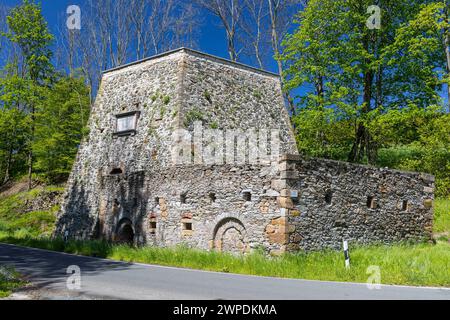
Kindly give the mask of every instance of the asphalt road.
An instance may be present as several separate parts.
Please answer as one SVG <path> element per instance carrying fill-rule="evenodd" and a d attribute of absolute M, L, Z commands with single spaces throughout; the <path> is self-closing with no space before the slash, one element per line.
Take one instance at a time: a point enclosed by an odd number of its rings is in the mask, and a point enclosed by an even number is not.
<path fill-rule="evenodd" d="M 370 290 L 366 284 L 329 282 L 248 276 L 200 271 L 148 265 L 125 263 L 101 259 L 71 255 L 47 251 L 0 244 L 0 265 L 13 265 L 17 271 L 25 275 L 38 286 L 54 292 L 73 294 L 74 291 L 68 290 L 66 284 L 69 276 L 66 272 L 69 266 L 76 265 L 80 267 L 81 273 L 81 290 L 74 290 L 78 295 L 95 299 L 140 299 L 195 300 L 199 299 L 206 300 L 216 299 L 233 300 L 299 300 L 322 299 L 340 300 L 351 299 L 361 300 L 370 299 L 398 299 L 402 300 L 415 299 L 441 299 L 450 300 L 450 289 L 432 288 L 421 288 L 397 286 L 383 286 L 379 289 Z"/>

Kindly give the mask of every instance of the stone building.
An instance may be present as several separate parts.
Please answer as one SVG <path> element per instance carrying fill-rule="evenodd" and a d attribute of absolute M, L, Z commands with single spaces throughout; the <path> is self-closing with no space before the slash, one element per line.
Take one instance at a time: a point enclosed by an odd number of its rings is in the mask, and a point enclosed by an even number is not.
<path fill-rule="evenodd" d="M 430 239 L 432 233 L 434 178 L 425 174 L 394 171 L 319 159 L 306 158 L 299 155 L 284 102 L 278 75 L 188 49 L 183 48 L 110 70 L 104 73 L 89 123 L 90 133 L 80 147 L 57 221 L 56 235 L 82 239 L 100 238 L 156 246 L 171 246 L 183 243 L 193 247 L 244 253 L 260 247 L 273 254 L 289 251 L 339 248 L 343 239 L 362 243 Z"/>

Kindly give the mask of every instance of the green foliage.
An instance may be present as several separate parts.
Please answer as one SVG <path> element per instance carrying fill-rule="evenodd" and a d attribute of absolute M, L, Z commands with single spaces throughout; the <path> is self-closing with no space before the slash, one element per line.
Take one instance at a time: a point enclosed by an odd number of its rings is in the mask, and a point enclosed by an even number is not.
<path fill-rule="evenodd" d="M 25 283 L 20 278 L 20 276 L 13 268 L 0 265 L 0 298 L 4 298 L 9 296 L 10 295 L 12 290 L 16 289 L 24 285 Z"/>
<path fill-rule="evenodd" d="M 262 98 L 262 94 L 259 90 L 255 90 L 253 93 L 253 95 L 257 100 L 261 100 Z"/>
<path fill-rule="evenodd" d="M 219 126 L 217 122 L 215 121 L 211 123 L 210 126 L 211 129 L 218 129 Z"/>
<path fill-rule="evenodd" d="M 136 248 L 123 245 L 113 245 L 99 241 L 70 241 L 66 244 L 60 239 L 34 239 L 29 237 L 21 238 L 7 236 L 0 234 L 0 241 L 51 250 L 118 260 L 129 262 L 136 262 L 213 271 L 276 277 L 309 279 L 314 280 L 366 282 L 367 278 L 367 268 L 372 265 L 378 265 L 382 272 L 381 279 L 382 283 L 388 284 L 450 287 L 450 276 L 448 266 L 450 262 L 449 243 L 407 245 L 409 244 L 362 246 L 350 246 L 352 263 L 350 271 L 345 268 L 342 252 L 329 250 L 309 253 L 288 254 L 278 257 L 268 257 L 258 251 L 244 256 L 239 256 L 223 253 L 202 251 L 182 246 L 167 248 L 150 247 Z"/>
<path fill-rule="evenodd" d="M 450 198 L 446 198 L 448 199 L 438 199 L 435 201 L 435 205 L 434 209 L 435 211 L 434 230 L 435 233 L 446 233 L 450 240 Z"/>
<path fill-rule="evenodd" d="M 440 97 L 442 86 L 448 82 L 449 76 L 445 63 L 444 36 L 450 32 L 449 20 L 445 18 L 444 1 L 388 1 L 382 3 L 382 22 L 380 30 L 371 30 L 365 26 L 368 16 L 366 11 L 371 2 L 363 0 L 310 0 L 304 11 L 298 14 L 296 22 L 299 26 L 284 42 L 284 52 L 279 58 L 285 65 L 285 89 L 296 93 L 297 114 L 293 117 L 300 151 L 308 155 L 367 163 L 401 169 L 427 172 L 436 176 L 437 196 L 446 196 L 450 194 L 449 143 L 449 119 Z"/>
<path fill-rule="evenodd" d="M 17 45 L 25 63 L 19 63 L 18 58 L 4 68 L 0 81 L 0 184 L 25 173 L 29 170 L 36 170 L 39 179 L 52 183 L 66 179 L 71 169 L 80 141 L 87 132 L 86 124 L 89 116 L 90 92 L 82 80 L 56 75 L 51 64 L 52 53 L 50 46 L 54 40 L 42 15 L 40 5 L 25 0 L 22 4 L 12 9 L 7 19 L 8 32 L 2 34 L 13 45 Z"/>
<path fill-rule="evenodd" d="M 164 96 L 163 98 L 163 102 L 166 106 L 167 105 L 169 104 L 171 100 L 170 96 Z"/>
<path fill-rule="evenodd" d="M 6 232 L 21 237 L 25 236 L 36 237 L 50 237 L 54 229 L 56 220 L 56 214 L 59 209 L 58 205 L 53 207 L 47 211 L 42 211 L 26 212 L 26 204 L 38 198 L 44 198 L 48 193 L 62 192 L 62 188 L 56 187 L 47 187 L 43 189 L 34 189 L 30 191 L 19 193 L 8 197 L 0 198 L 0 232 Z"/>
<path fill-rule="evenodd" d="M 302 110 L 303 111 L 293 117 L 292 121 L 295 127 L 297 144 L 300 152 L 311 156 L 328 158 L 340 160 L 346 160 L 353 139 L 352 130 L 352 123 L 348 120 L 341 120 L 337 111 L 329 108 L 324 108 L 311 106 Z"/>
<path fill-rule="evenodd" d="M 29 1 L 30 0 L 24 0 L 22 4 L 12 9 L 7 19 L 7 23 L 9 28 L 9 32 L 3 34 L 13 43 L 17 44 L 21 50 L 26 62 L 27 69 L 30 79 L 34 82 L 46 82 L 52 71 L 51 59 L 52 53 L 49 48 L 53 41 L 54 37 L 49 31 L 47 23 L 42 14 L 40 5 Z"/>
<path fill-rule="evenodd" d="M 196 122 L 204 122 L 205 120 L 205 116 L 202 111 L 201 111 L 198 109 L 192 109 L 186 114 L 184 123 L 185 127 L 189 127 L 193 125 Z"/>
<path fill-rule="evenodd" d="M 205 90 L 204 92 L 204 96 L 207 101 L 211 104 L 212 104 L 212 99 L 211 95 L 209 91 Z"/>
<path fill-rule="evenodd" d="M 90 109 L 89 90 L 84 83 L 83 79 L 64 78 L 58 80 L 52 87 L 47 89 L 45 93 L 45 98 L 38 106 L 36 113 L 36 135 L 33 145 L 33 149 L 36 159 L 35 168 L 39 174 L 43 176 L 47 183 L 55 183 L 63 181 L 67 178 L 72 168 L 72 165 L 81 140 L 86 133 L 86 126 Z"/>

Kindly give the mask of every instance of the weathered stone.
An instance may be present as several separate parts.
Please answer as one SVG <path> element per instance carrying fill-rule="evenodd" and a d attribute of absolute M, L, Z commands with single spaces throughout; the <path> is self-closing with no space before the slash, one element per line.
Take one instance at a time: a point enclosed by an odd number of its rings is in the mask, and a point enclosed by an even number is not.
<path fill-rule="evenodd" d="M 287 222 L 287 221 L 286 217 L 278 217 L 280 218 L 276 218 L 271 221 L 271 224 L 274 225 L 278 225 L 285 226 Z"/>
<path fill-rule="evenodd" d="M 271 185 L 274 190 L 279 191 L 283 190 L 284 189 L 288 188 L 288 184 L 287 184 L 286 180 L 276 179 L 274 180 L 272 180 Z"/>
<path fill-rule="evenodd" d="M 424 192 L 427 193 L 434 193 L 434 188 L 428 187 L 424 187 Z"/>
<path fill-rule="evenodd" d="M 276 233 L 268 234 L 269 241 L 274 244 L 278 244 L 283 245 L 287 243 L 288 243 L 288 236 L 284 233 L 274 232 Z"/>
<path fill-rule="evenodd" d="M 433 207 L 433 200 L 431 199 L 425 199 L 423 205 L 424 203 L 425 208 L 429 208 L 428 209 Z"/>
<path fill-rule="evenodd" d="M 291 215 L 289 216 L 296 217 L 300 216 L 300 211 L 294 210 L 290 210 L 289 214 Z"/>
<path fill-rule="evenodd" d="M 314 250 L 324 248 L 340 248 L 343 237 L 363 243 L 378 241 L 389 243 L 430 237 L 433 217 L 432 206 L 434 176 L 375 168 L 341 162 L 299 156 L 285 106 L 279 76 L 186 49 L 179 50 L 105 72 L 91 113 L 89 135 L 80 147 L 58 218 L 55 234 L 62 237 L 67 230 L 70 238 L 83 239 L 96 237 L 114 241 L 125 235 L 115 233 L 122 225 L 137 245 L 172 246 L 182 243 L 201 248 L 244 253 L 260 244 L 264 245 L 267 253 L 288 250 Z M 212 143 L 199 140 L 197 136 L 188 139 L 176 129 L 186 129 L 189 135 L 199 123 L 208 128 L 217 127 L 227 132 L 238 129 L 247 132 L 276 129 L 280 132 L 280 155 L 262 162 L 240 163 L 235 159 L 225 163 L 205 163 L 202 154 Z M 128 135 L 116 134 L 116 116 L 132 113 L 138 126 Z M 185 158 L 188 163 L 173 160 L 174 153 Z M 298 191 L 294 206 L 291 191 Z M 368 197 L 373 197 L 375 205 L 367 204 Z M 403 210 L 403 201 L 407 201 L 407 213 Z M 174 145 L 181 146 L 177 154 L 173 149 Z M 248 190 L 250 194 L 243 197 L 243 190 Z M 181 202 L 180 194 L 185 194 L 186 198 Z M 240 146 L 245 152 L 250 148 Z"/>
<path fill-rule="evenodd" d="M 292 198 L 288 197 L 278 197 L 277 202 L 278 200 L 278 204 L 281 208 L 292 209 L 294 208 L 294 206 Z"/>
<path fill-rule="evenodd" d="M 275 232 L 276 230 L 276 228 L 272 225 L 268 225 L 266 228 L 266 233 L 270 234 Z"/>

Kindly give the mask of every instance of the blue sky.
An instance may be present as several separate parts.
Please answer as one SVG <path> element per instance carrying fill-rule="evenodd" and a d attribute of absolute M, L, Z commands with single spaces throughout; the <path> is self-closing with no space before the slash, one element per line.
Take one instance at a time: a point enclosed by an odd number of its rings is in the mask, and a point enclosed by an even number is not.
<path fill-rule="evenodd" d="M 204 20 L 200 32 L 200 37 L 197 49 L 204 52 L 225 58 L 229 58 L 227 50 L 225 31 L 221 28 L 217 18 L 207 15 L 203 17 Z M 66 10 L 69 5 L 79 5 L 82 11 L 83 11 L 84 0 L 43 0 L 41 1 L 43 13 L 53 33 L 57 35 L 57 27 L 63 25 L 67 16 Z M 6 5 L 12 7 L 21 3 L 21 0 L 0 0 Z M 265 69 L 273 72 L 277 72 L 277 67 L 275 61 L 272 61 Z M 306 91 L 306 87 L 294 90 L 293 94 L 302 94 Z M 447 104 L 447 99 L 444 89 L 441 95 L 444 99 L 444 103 Z M 252 63 L 244 58 L 240 62 L 250 64 Z"/>
<path fill-rule="evenodd" d="M 225 31 L 220 26 L 218 21 L 214 17 L 206 16 L 203 24 L 201 27 L 199 43 L 199 50 L 211 54 L 225 58 L 229 58 L 227 50 Z M 79 5 L 82 12 L 83 9 L 84 0 L 43 0 L 41 1 L 43 13 L 54 35 L 57 31 L 57 26 L 61 24 L 62 19 L 67 16 L 66 11 L 67 7 L 71 5 Z M 21 3 L 21 0 L 1 0 L 2 2 L 11 7 L 15 6 Z M 266 69 L 273 72 L 277 72 L 277 67 L 274 60 Z M 245 63 L 250 63 L 244 58 L 242 62 Z"/>

